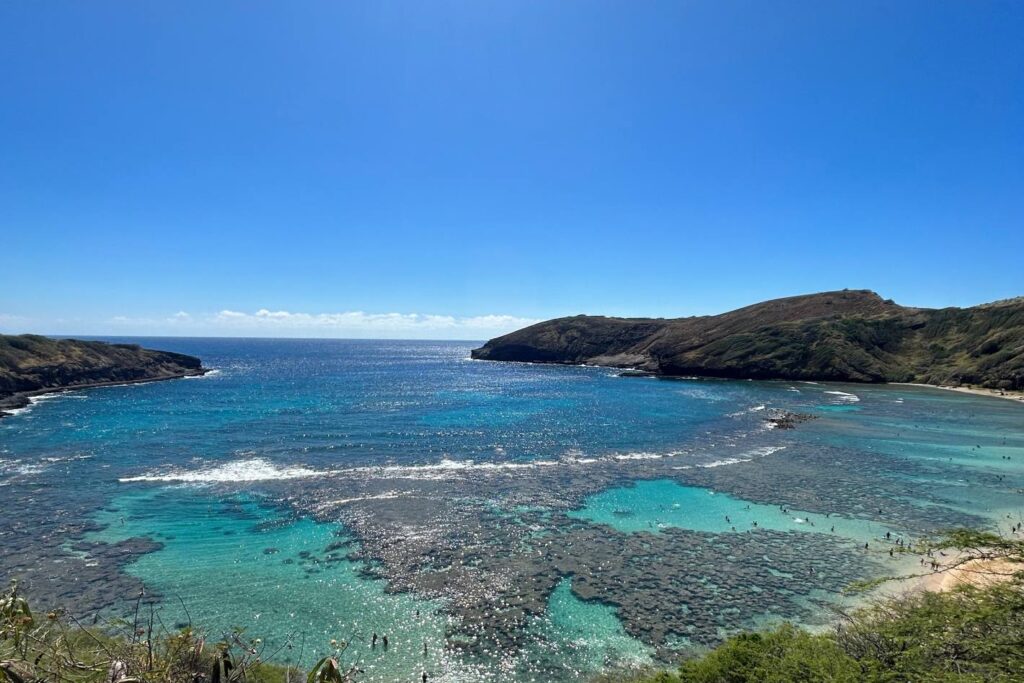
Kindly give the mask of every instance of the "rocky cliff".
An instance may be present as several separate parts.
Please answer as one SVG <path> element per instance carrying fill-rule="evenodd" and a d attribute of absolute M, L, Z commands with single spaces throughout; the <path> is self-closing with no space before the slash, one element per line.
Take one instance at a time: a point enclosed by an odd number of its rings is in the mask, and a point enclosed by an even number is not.
<path fill-rule="evenodd" d="M 204 373 L 200 359 L 187 355 L 146 349 L 133 345 L 63 339 L 59 340 L 36 335 L 0 336 L 0 411 L 27 405 L 29 395 L 61 389 L 177 378 Z"/>
<path fill-rule="evenodd" d="M 919 382 L 932 384 L 973 385 L 1003 389 L 1024 390 L 1024 297 L 967 308 L 924 309 L 903 307 L 868 290 L 845 290 L 771 300 L 719 315 L 672 319 L 624 319 L 582 315 L 543 322 L 492 340 L 472 352 L 474 359 L 603 365 L 635 369 L 666 376 L 877 382 Z"/>

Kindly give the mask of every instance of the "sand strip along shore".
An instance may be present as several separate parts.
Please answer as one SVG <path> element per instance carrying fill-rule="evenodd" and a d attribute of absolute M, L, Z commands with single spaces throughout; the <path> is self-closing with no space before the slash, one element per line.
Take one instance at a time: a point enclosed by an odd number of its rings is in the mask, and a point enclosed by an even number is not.
<path fill-rule="evenodd" d="M 1007 399 L 1019 402 L 1024 402 L 1024 392 L 1018 391 L 996 389 L 941 385 L 936 385 L 917 383 L 889 383 L 894 386 L 910 386 L 931 388 L 983 396 Z"/>

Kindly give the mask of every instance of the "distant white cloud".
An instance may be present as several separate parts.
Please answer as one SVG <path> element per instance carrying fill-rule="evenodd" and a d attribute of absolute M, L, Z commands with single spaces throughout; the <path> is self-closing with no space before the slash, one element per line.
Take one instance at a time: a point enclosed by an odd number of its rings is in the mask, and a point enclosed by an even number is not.
<path fill-rule="evenodd" d="M 106 328 L 116 334 L 298 337 L 406 338 L 411 339 L 457 339 L 480 340 L 500 335 L 536 323 L 537 319 L 495 314 L 465 317 L 415 313 L 370 313 L 359 311 L 332 313 L 309 313 L 262 309 L 250 313 L 225 309 L 215 314 L 191 314 L 183 310 L 167 316 L 135 317 L 120 315 L 108 319 Z"/>
<path fill-rule="evenodd" d="M 269 332 L 281 332 L 287 330 L 306 333 L 335 334 L 342 336 L 375 337 L 395 336 L 409 338 L 459 338 L 474 339 L 506 333 L 536 323 L 536 319 L 505 315 L 487 315 L 466 317 L 413 313 L 368 313 L 361 311 L 315 314 L 277 310 L 261 309 L 253 313 L 223 310 L 215 316 L 216 322 L 229 328 Z"/>

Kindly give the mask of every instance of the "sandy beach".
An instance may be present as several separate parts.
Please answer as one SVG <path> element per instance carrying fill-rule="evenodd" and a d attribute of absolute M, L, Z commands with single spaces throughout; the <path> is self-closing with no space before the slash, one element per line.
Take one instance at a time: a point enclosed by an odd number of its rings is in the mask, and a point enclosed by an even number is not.
<path fill-rule="evenodd" d="M 894 385 L 911 386 L 931 388 L 991 397 L 1007 399 L 1019 402 L 1024 402 L 1024 392 L 1018 391 L 958 386 L 936 385 L 917 383 L 890 383 Z"/>
<path fill-rule="evenodd" d="M 1005 559 L 974 559 L 958 565 L 963 554 L 954 550 L 947 550 L 936 570 L 914 575 L 894 582 L 891 589 L 882 591 L 886 594 L 911 593 L 921 591 L 945 592 L 966 584 L 982 587 L 1010 579 L 1014 573 L 1024 571 L 1024 564 L 1012 562 Z"/>

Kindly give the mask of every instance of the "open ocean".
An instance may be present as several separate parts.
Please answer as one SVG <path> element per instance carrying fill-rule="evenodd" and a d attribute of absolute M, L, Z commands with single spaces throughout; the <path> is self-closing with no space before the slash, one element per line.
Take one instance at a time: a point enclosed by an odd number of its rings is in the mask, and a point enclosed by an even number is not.
<path fill-rule="evenodd" d="M 193 620 L 216 638 L 238 625 L 278 660 L 309 664 L 328 650 L 331 638 L 352 643 L 342 659 L 362 666 L 367 681 L 464 681 L 579 681 L 606 670 L 667 662 L 731 632 L 787 619 L 810 625 L 826 623 L 833 608 L 855 604 L 842 589 L 857 579 L 916 569 L 919 560 L 888 553 L 920 536 L 959 524 L 1009 531 L 1024 515 L 1024 404 L 917 387 L 633 378 L 605 368 L 472 362 L 466 342 L 185 339 L 131 339 L 142 346 L 197 355 L 214 372 L 199 378 L 46 395 L 0 425 L 0 577 L 20 577 L 38 604 L 63 604 L 82 616 L 126 614 L 143 588 L 169 630 Z M 772 429 L 765 419 L 781 409 L 816 416 L 791 430 Z M 370 647 L 372 634 L 389 635 L 389 647 Z"/>

